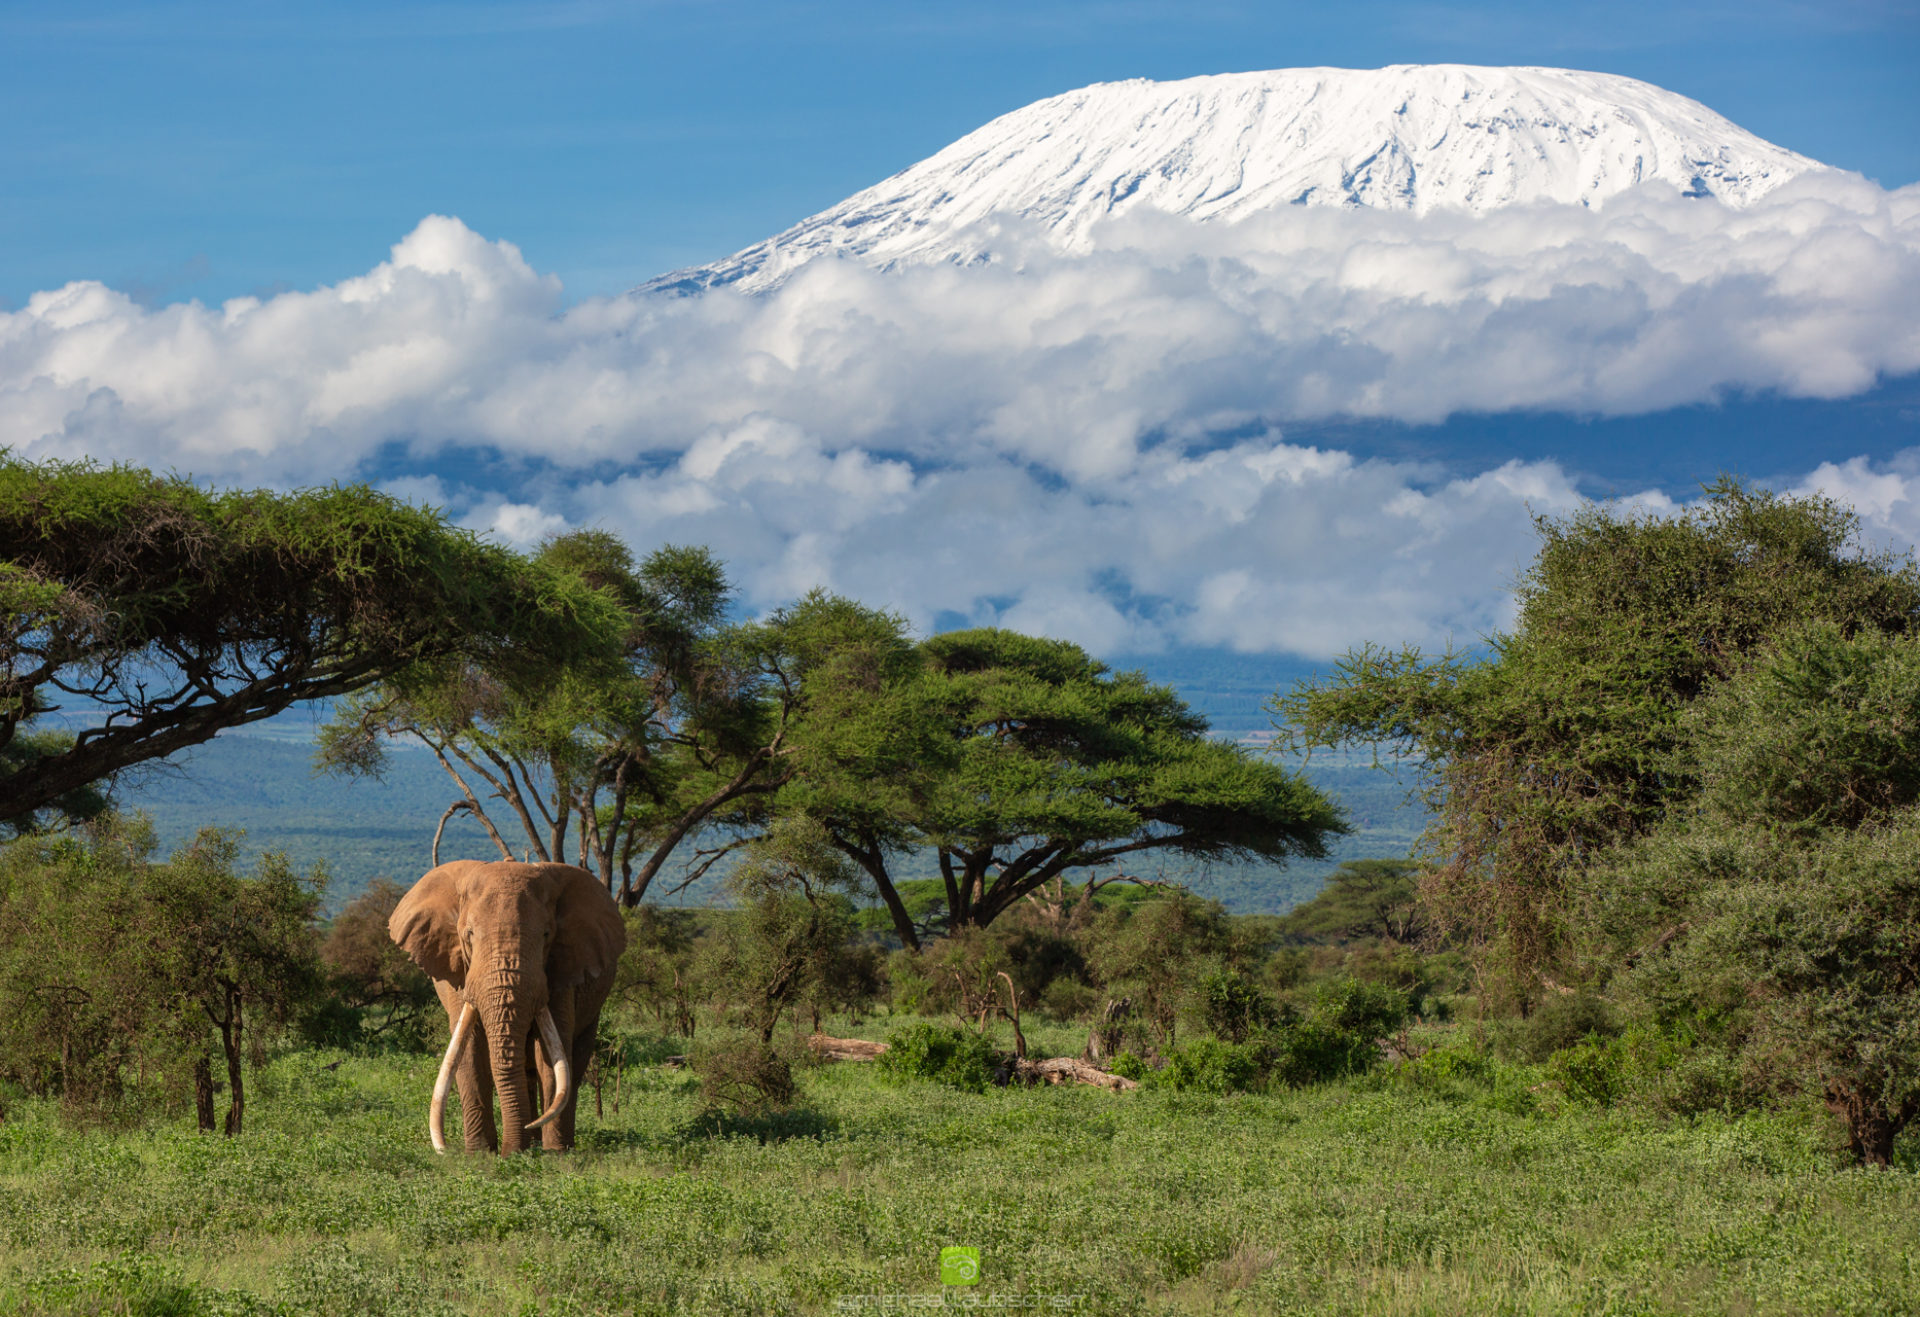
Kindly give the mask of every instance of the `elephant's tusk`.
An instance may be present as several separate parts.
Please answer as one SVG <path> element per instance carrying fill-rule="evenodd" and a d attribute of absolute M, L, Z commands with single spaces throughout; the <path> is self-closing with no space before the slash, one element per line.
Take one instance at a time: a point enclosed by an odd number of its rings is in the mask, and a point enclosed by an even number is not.
<path fill-rule="evenodd" d="M 429 1115 L 429 1130 L 433 1148 L 437 1154 L 445 1154 L 444 1109 L 455 1063 L 467 1041 L 471 1022 L 475 1013 L 472 1004 L 465 1003 L 452 1032 L 452 1036 L 438 1073 L 433 1091 Z"/>
<path fill-rule="evenodd" d="M 565 1108 L 570 1095 L 570 1071 L 565 1047 L 549 1009 L 543 1005 L 538 1014 L 537 1021 L 545 1049 L 551 1059 L 555 1082 L 554 1098 L 547 1111 L 525 1127 L 529 1131 L 544 1127 L 557 1117 Z"/>

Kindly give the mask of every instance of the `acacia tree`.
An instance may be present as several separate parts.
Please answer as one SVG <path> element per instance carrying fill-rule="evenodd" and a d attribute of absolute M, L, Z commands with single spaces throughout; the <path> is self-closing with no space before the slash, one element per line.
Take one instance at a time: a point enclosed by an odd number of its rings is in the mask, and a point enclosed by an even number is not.
<path fill-rule="evenodd" d="M 1163 851 L 1201 860 L 1319 858 L 1326 838 L 1347 830 L 1336 807 L 1300 776 L 1206 735 L 1206 724 L 1169 688 L 1148 683 L 1139 673 L 1112 673 L 1075 645 L 995 629 L 950 632 L 909 647 L 898 634 L 874 645 L 861 661 L 824 672 L 808 712 L 800 776 L 779 802 L 783 809 L 817 818 L 839 848 L 866 871 L 890 911 L 902 943 L 917 948 L 920 935 L 897 890 L 893 867 L 903 855 L 931 851 L 945 888 L 949 928 L 985 927 L 1029 894 L 1064 876 Z"/>
<path fill-rule="evenodd" d="M 25 831 L 54 814 L 85 815 L 99 808 L 98 784 L 129 767 L 204 742 L 222 730 L 272 716 L 299 702 L 339 696 L 427 663 L 458 655 L 513 680 L 525 666 L 580 659 L 613 648 L 621 619 L 612 602 L 582 580 L 473 538 L 430 510 L 412 507 L 360 485 L 279 494 L 262 491 L 209 492 L 187 480 L 122 466 L 26 462 L 0 455 L 0 826 Z M 89 724 L 76 731 L 32 724 L 61 712 Z"/>
<path fill-rule="evenodd" d="M 1434 822 L 1424 844 L 1437 863 L 1422 879 L 1423 896 L 1443 928 L 1462 930 L 1479 944 L 1481 962 L 1524 1011 L 1540 990 L 1540 974 L 1567 944 L 1570 884 L 1585 867 L 1691 805 L 1701 786 L 1698 766 L 1688 757 L 1690 707 L 1759 659 L 1778 638 L 1809 622 L 1825 622 L 1845 633 L 1905 633 L 1920 619 L 1920 576 L 1911 560 L 1860 549 L 1857 517 L 1829 499 L 1772 495 L 1723 480 L 1698 506 L 1677 515 L 1640 514 L 1595 505 L 1564 519 L 1538 519 L 1541 549 L 1520 583 L 1515 631 L 1491 637 L 1484 659 L 1363 648 L 1347 656 L 1330 679 L 1303 683 L 1270 702 L 1284 746 L 1297 750 L 1367 742 L 1420 763 Z"/>
<path fill-rule="evenodd" d="M 393 740 L 414 739 L 432 750 L 456 791 L 433 836 L 433 862 L 447 821 L 464 812 L 479 822 L 504 857 L 574 862 L 596 873 L 623 906 L 639 905 L 677 848 L 702 833 L 742 823 L 737 836 L 700 853 L 682 887 L 703 875 L 718 858 L 744 844 L 755 801 L 791 779 L 792 729 L 808 695 L 811 669 L 841 650 L 858 650 L 880 615 L 820 592 L 757 623 L 727 623 L 731 595 L 723 570 L 705 549 L 664 547 L 637 564 L 621 542 L 605 532 L 584 531 L 552 539 L 536 556 L 536 563 L 589 582 L 622 609 L 625 637 L 617 659 L 555 664 L 537 680 L 502 681 L 483 662 L 461 661 L 415 668 L 344 703 L 321 735 L 318 763 L 326 770 L 377 776 Z"/>
<path fill-rule="evenodd" d="M 1701 784 L 1693 808 L 1671 818 L 1642 844 L 1621 848 L 1588 874 L 1577 896 L 1597 917 L 1595 939 L 1626 967 L 1617 995 L 1731 1053 L 1731 1071 L 1749 1092 L 1787 1079 L 1820 1096 L 1846 1126 L 1853 1154 L 1863 1163 L 1885 1165 L 1897 1137 L 1920 1115 L 1920 743 L 1920 635 L 1853 634 L 1820 624 L 1785 636 L 1754 667 L 1728 680 L 1689 711 L 1687 761 Z"/>

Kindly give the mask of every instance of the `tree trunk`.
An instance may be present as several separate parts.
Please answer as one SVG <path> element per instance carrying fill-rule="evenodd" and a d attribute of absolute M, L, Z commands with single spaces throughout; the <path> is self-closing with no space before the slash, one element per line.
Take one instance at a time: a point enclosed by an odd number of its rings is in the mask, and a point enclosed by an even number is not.
<path fill-rule="evenodd" d="M 211 1134 L 216 1128 L 214 1109 L 214 1089 L 210 1059 L 204 1052 L 195 1062 L 194 1070 L 195 1099 L 199 1131 Z"/>
<path fill-rule="evenodd" d="M 1828 1082 L 1827 1106 L 1846 1123 L 1851 1151 L 1857 1162 L 1865 1166 L 1884 1167 L 1889 1165 L 1894 1143 L 1900 1133 L 1920 1109 L 1920 1102 L 1909 1103 L 1899 1112 L 1889 1111 L 1885 1103 L 1874 1099 L 1851 1086 Z"/>
<path fill-rule="evenodd" d="M 1043 1082 L 1054 1085 L 1071 1082 L 1084 1083 L 1117 1092 L 1133 1090 L 1140 1086 L 1137 1081 L 1101 1070 L 1081 1060 L 1062 1057 L 1036 1061 L 1016 1058 L 1008 1072 L 1009 1081 L 1032 1085 Z"/>
<path fill-rule="evenodd" d="M 224 1136 L 233 1137 L 242 1133 L 245 1100 L 242 1067 L 242 1045 L 243 1023 L 241 998 L 237 987 L 230 985 L 227 989 L 228 1018 L 221 1028 L 230 1085 L 230 1103 L 224 1126 Z"/>
<path fill-rule="evenodd" d="M 1124 1048 L 1125 1032 L 1133 1012 L 1130 998 L 1109 999 L 1090 1031 L 1082 1059 L 1096 1065 L 1104 1064 Z"/>
<path fill-rule="evenodd" d="M 904 948 L 914 951 L 920 950 L 919 936 L 911 917 L 891 880 L 883 854 L 878 848 L 870 849 L 835 840 L 835 846 L 857 862 L 871 879 L 887 908 L 897 934 L 901 939 Z"/>

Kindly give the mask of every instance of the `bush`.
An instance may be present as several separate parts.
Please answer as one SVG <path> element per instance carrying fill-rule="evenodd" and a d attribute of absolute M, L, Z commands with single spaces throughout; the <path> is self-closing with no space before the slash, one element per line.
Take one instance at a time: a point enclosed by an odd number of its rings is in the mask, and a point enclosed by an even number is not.
<path fill-rule="evenodd" d="M 1234 1043 L 1244 1043 L 1250 1035 L 1276 1022 L 1277 1014 L 1273 1002 L 1259 986 L 1238 971 L 1220 968 L 1202 979 L 1200 994 L 1204 1016 L 1208 1025 L 1217 1035 Z"/>
<path fill-rule="evenodd" d="M 1609 1038 L 1619 1033 L 1620 1027 L 1611 1008 L 1603 1000 L 1587 994 L 1577 993 L 1567 995 L 1553 994 L 1542 1000 L 1529 1017 L 1510 1026 L 1505 1040 L 1510 1049 L 1529 1061 L 1544 1062 L 1554 1054 L 1574 1047 L 1590 1037 Z"/>
<path fill-rule="evenodd" d="M 752 1038 L 738 1038 L 703 1046 L 695 1051 L 691 1062 L 699 1079 L 703 1099 L 711 1106 L 749 1117 L 790 1107 L 797 1091 L 790 1063 L 771 1045 Z"/>
<path fill-rule="evenodd" d="M 1065 976 L 1054 979 L 1038 1002 L 1040 1012 L 1054 1019 L 1064 1021 L 1087 1020 L 1100 1005 L 1101 997 L 1093 988 Z"/>
<path fill-rule="evenodd" d="M 986 1039 L 963 1028 L 923 1021 L 888 1037 L 888 1048 L 875 1062 L 880 1073 L 895 1080 L 922 1079 L 969 1091 L 983 1092 L 993 1079 L 997 1059 Z"/>
<path fill-rule="evenodd" d="M 1572 1046 L 1555 1052 L 1547 1060 L 1547 1075 L 1570 1099 L 1598 1106 L 1611 1106 L 1625 1094 L 1629 1086 L 1631 1057 L 1621 1040 L 1591 1034 Z"/>
<path fill-rule="evenodd" d="M 1167 1066 L 1158 1074 L 1158 1082 L 1170 1088 L 1220 1094 L 1249 1091 L 1264 1086 L 1267 1066 L 1260 1047 L 1253 1044 L 1239 1044 L 1203 1037 L 1179 1047 L 1169 1056 Z"/>
<path fill-rule="evenodd" d="M 1317 993 L 1310 1011 L 1311 1018 L 1335 1031 L 1349 1034 L 1369 1044 L 1393 1034 L 1405 1026 L 1411 1015 L 1411 1004 L 1406 993 L 1382 983 L 1347 978 L 1324 985 Z"/>
<path fill-rule="evenodd" d="M 164 863 L 156 863 L 150 824 L 105 816 L 78 834 L 26 837 L 0 849 L 0 1043 L 0 1075 L 33 1094 L 57 1094 L 69 1112 L 95 1118 L 133 1114 L 142 1095 L 167 1107 L 191 1098 L 202 1129 L 214 1129 L 214 1056 L 224 1059 L 229 1100 L 225 1132 L 239 1134 L 244 1120 L 244 1066 L 263 1064 L 266 1044 L 315 1001 L 321 981 L 312 922 L 325 874 L 300 879 L 278 854 L 263 856 L 251 878 L 236 871 L 238 835 L 208 828 Z"/>
<path fill-rule="evenodd" d="M 326 981 L 326 990 L 303 1015 L 298 1026 L 302 1037 L 312 1045 L 356 1050 L 388 1047 L 410 1051 L 427 1050 L 437 1015 L 437 998 L 430 979 L 387 934 L 387 922 L 406 889 L 382 877 L 349 904 L 332 921 L 318 950 Z"/>

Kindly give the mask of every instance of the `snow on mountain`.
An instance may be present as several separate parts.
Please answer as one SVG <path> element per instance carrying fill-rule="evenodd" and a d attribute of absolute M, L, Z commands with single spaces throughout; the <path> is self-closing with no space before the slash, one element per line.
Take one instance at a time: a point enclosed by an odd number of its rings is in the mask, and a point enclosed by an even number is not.
<path fill-rule="evenodd" d="M 1639 184 L 1655 181 L 1741 207 L 1820 163 L 1757 138 L 1693 100 L 1631 78 L 1547 68 L 1403 65 L 1373 70 L 1314 68 L 1098 84 L 1049 98 L 996 119 L 924 161 L 728 259 L 660 276 L 640 291 L 694 291 L 724 285 L 755 292 L 778 285 L 806 262 L 832 254 L 879 267 L 991 259 L 996 217 L 1015 216 L 1067 251 L 1087 251 L 1098 222 L 1142 205 L 1203 221 L 1234 221 L 1284 204 L 1482 212 L 1499 207 L 1542 202 L 1595 206 Z"/>

